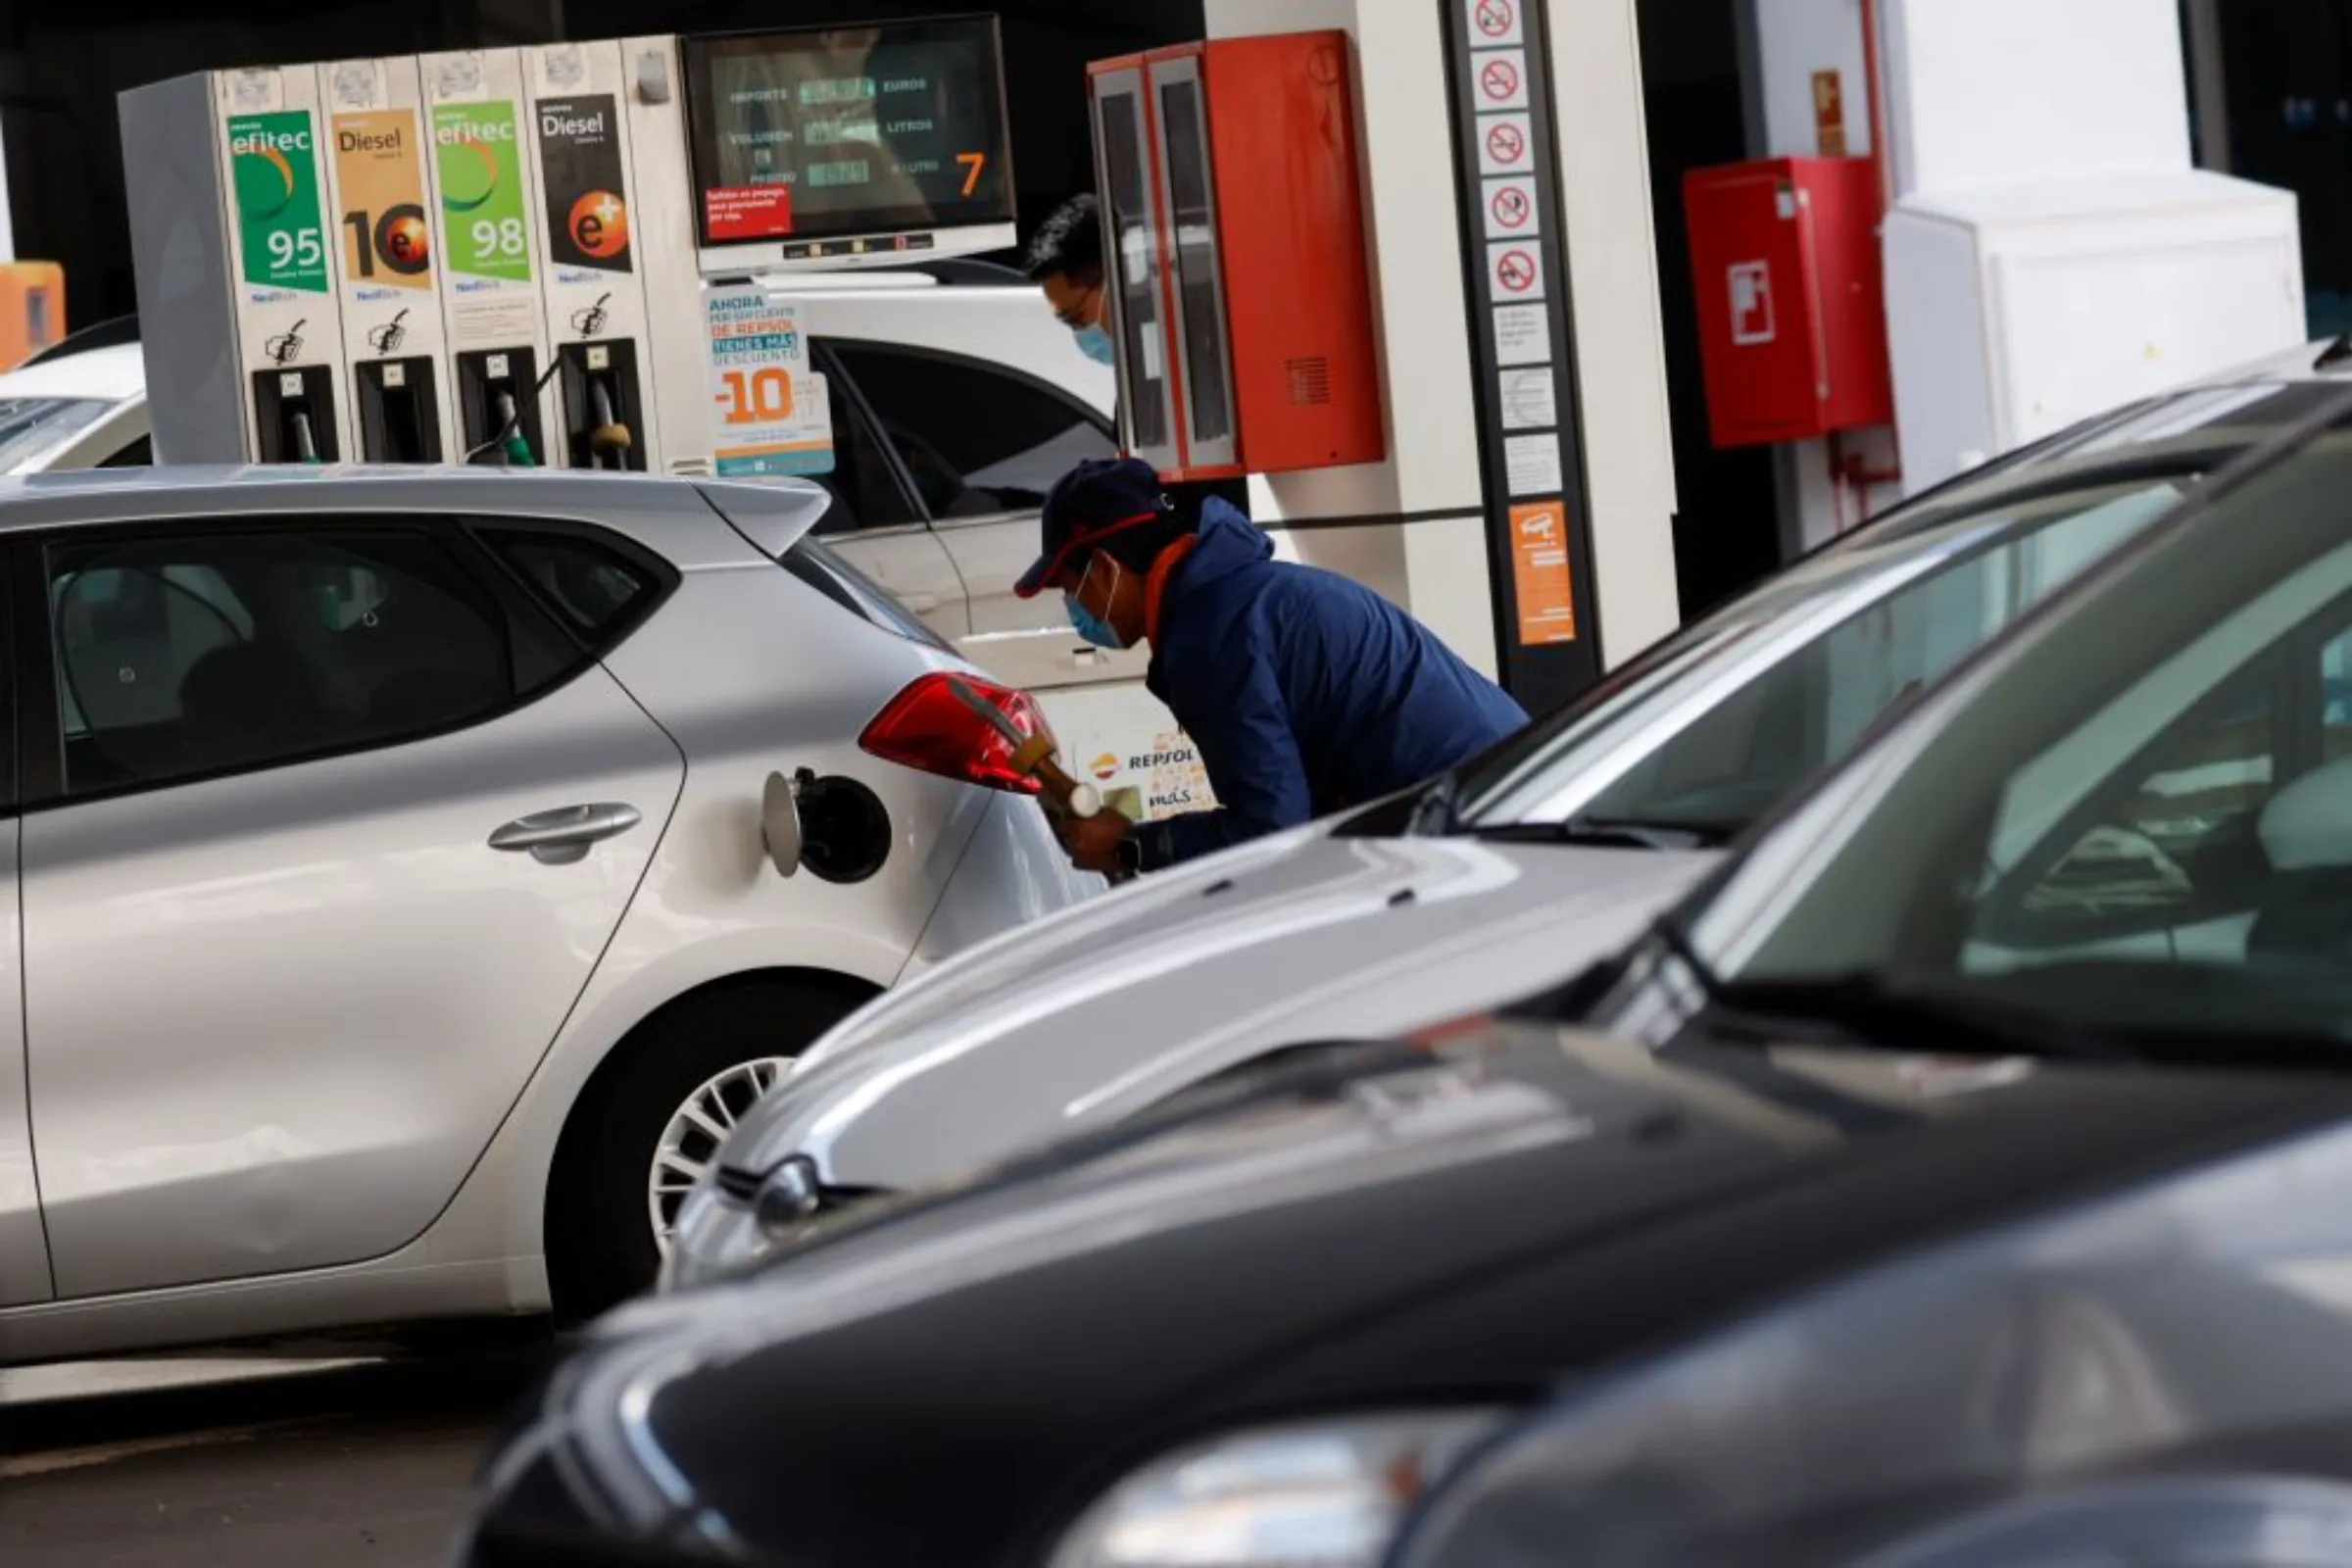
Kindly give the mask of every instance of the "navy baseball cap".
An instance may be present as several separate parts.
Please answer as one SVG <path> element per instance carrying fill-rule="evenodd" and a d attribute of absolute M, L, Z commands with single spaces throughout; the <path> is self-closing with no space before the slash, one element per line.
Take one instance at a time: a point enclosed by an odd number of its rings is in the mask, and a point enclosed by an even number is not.
<path fill-rule="evenodd" d="M 1015 583 L 1015 595 L 1026 600 L 1044 592 L 1074 555 L 1110 535 L 1174 514 L 1154 468 L 1139 459 L 1128 457 L 1083 461 L 1058 479 L 1045 501 L 1042 516 L 1042 554 Z"/>

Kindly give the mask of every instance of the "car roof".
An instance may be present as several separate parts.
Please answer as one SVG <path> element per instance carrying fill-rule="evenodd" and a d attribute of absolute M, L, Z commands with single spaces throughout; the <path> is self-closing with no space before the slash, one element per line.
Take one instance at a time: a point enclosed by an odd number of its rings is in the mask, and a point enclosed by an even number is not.
<path fill-rule="evenodd" d="M 133 343 L 99 346 L 0 373 L 0 399 L 100 399 L 117 402 L 144 396 L 144 368 L 139 344 Z"/>
<path fill-rule="evenodd" d="M 0 534 L 32 528 L 237 514 L 405 512 L 586 518 L 621 527 L 677 516 L 728 516 L 755 533 L 781 520 L 797 538 L 805 514 L 822 511 L 822 489 L 791 481 L 743 484 L 593 470 L 522 469 L 466 466 L 276 465 L 136 466 L 65 470 L 0 479 Z"/>

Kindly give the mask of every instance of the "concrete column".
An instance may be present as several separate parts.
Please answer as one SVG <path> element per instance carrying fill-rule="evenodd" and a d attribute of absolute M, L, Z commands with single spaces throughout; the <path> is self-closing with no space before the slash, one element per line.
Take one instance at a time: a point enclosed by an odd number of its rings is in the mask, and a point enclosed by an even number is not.
<path fill-rule="evenodd" d="M 1365 581 L 1409 610 L 1481 668 L 1494 673 L 1495 648 L 1455 174 L 1441 0 L 1204 0 L 1210 38 L 1340 27 L 1353 38 L 1354 103 L 1390 457 L 1383 464 L 1252 479 L 1252 511 L 1290 556 Z M 1673 629 L 1678 619 L 1672 550 L 1673 480 L 1633 0 L 1579 0 L 1549 7 L 1569 265 L 1576 303 L 1577 370 L 1585 393 L 1585 438 L 1603 660 L 1612 665 Z"/>

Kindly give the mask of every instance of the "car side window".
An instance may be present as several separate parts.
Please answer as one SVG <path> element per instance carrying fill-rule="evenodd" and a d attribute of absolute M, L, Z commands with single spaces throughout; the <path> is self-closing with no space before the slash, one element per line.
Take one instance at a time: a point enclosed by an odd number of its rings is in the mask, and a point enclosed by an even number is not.
<path fill-rule="evenodd" d="M 537 600 L 595 653 L 606 652 L 642 618 L 662 590 L 662 582 L 648 565 L 589 537 L 488 525 L 478 530 L 480 538 L 519 576 Z"/>
<path fill-rule="evenodd" d="M 552 627 L 521 615 L 488 584 L 468 542 L 416 527 L 242 529 L 49 546 L 44 556 L 52 608 L 64 790 L 75 796 L 269 765 L 414 739 L 476 722 L 500 712 L 580 662 Z"/>
<path fill-rule="evenodd" d="M 142 435 L 100 462 L 96 466 L 103 467 L 147 466 L 153 465 L 152 440 L 150 435 Z"/>
<path fill-rule="evenodd" d="M 834 466 L 829 472 L 807 475 L 833 495 L 834 504 L 813 530 L 820 535 L 835 536 L 875 529 L 905 526 L 921 521 L 868 421 L 860 416 L 838 374 L 827 374 L 826 381 L 834 446 Z"/>
<path fill-rule="evenodd" d="M 918 495 L 934 519 L 1036 510 L 1054 481 L 1082 459 L 1112 456 L 1115 445 L 1105 426 L 1085 405 L 1044 384 L 959 356 L 860 342 L 839 342 L 833 347 L 914 480 Z"/>

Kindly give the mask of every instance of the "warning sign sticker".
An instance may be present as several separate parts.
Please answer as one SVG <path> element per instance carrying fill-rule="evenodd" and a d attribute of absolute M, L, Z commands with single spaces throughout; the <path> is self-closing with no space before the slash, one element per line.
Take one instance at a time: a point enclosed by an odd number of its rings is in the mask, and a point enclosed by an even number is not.
<path fill-rule="evenodd" d="M 1491 240 L 1532 238 L 1540 232 L 1535 181 L 1526 175 L 1486 180 L 1483 187 L 1483 206 L 1486 237 Z"/>
<path fill-rule="evenodd" d="M 1528 96 L 1524 51 L 1518 48 L 1472 54 L 1473 77 L 1478 109 L 1482 112 L 1528 108 Z"/>
<path fill-rule="evenodd" d="M 1539 301 L 1545 297 L 1540 248 L 1532 243 L 1506 240 L 1489 244 L 1488 259 L 1492 298 L 1496 304 Z"/>
<path fill-rule="evenodd" d="M 1524 38 L 1524 24 L 1521 9 L 1522 0 L 1462 0 L 1468 17 L 1473 48 L 1520 44 Z"/>
<path fill-rule="evenodd" d="M 1523 112 L 1511 112 L 1479 117 L 1481 173 L 1487 175 L 1502 175 L 1526 172 L 1532 168 L 1530 116 Z"/>
<path fill-rule="evenodd" d="M 1577 636 L 1563 501 L 1551 500 L 1509 508 L 1514 586 L 1520 643 L 1531 646 L 1574 641 Z"/>

